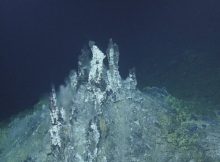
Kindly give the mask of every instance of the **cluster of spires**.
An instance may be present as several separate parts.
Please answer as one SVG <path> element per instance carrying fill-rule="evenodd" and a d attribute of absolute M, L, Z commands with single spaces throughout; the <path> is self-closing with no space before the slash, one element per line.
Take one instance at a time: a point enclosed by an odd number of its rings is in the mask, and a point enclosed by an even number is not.
<path fill-rule="evenodd" d="M 96 46 L 94 42 L 90 41 L 89 44 L 91 51 L 92 55 L 92 59 L 88 58 L 90 53 L 88 49 L 83 49 L 80 57 L 79 55 L 78 68 L 78 72 L 74 71 L 70 74 L 70 84 L 72 89 L 75 90 L 81 85 L 86 84 L 88 91 L 92 92 L 94 98 L 95 106 L 97 110 L 97 113 L 99 113 L 98 108 L 100 108 L 107 98 L 109 94 L 117 95 L 117 91 L 125 84 L 124 87 L 127 89 L 135 89 L 137 84 L 136 80 L 135 71 L 131 70 L 126 80 L 122 80 L 118 70 L 119 68 L 118 64 L 119 60 L 119 53 L 118 46 L 110 39 L 107 51 L 108 66 L 106 67 L 104 63 L 104 60 L 107 56 Z M 53 86 L 50 99 L 50 106 L 51 128 L 50 127 L 51 144 L 52 148 L 58 151 L 62 148 L 62 139 L 60 136 L 62 129 L 62 122 L 66 120 L 65 117 L 65 109 L 57 107 L 57 101 L 55 89 Z"/>

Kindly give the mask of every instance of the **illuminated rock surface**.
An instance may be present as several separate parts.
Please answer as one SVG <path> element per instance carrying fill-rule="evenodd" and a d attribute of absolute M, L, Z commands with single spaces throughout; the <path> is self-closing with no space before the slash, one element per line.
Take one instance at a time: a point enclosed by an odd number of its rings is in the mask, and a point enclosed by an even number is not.
<path fill-rule="evenodd" d="M 166 90 L 153 87 L 148 88 L 144 91 L 141 91 L 136 88 L 137 83 L 135 73 L 132 69 L 125 80 L 120 77 L 118 69 L 119 53 L 117 45 L 110 41 L 106 55 L 96 46 L 94 42 L 89 43 L 91 51 L 84 49 L 79 59 L 79 67 L 78 71 L 72 71 L 66 84 L 61 86 L 57 93 L 53 87 L 52 90 L 50 100 L 42 101 L 37 104 L 33 112 L 16 118 L 1 130 L 0 139 L 0 161 L 5 162 L 118 162 L 182 162 L 186 161 L 195 162 L 199 161 L 210 162 L 220 161 L 220 112 L 215 112 L 211 115 L 205 114 L 200 114 L 190 111 L 191 107 L 169 95 Z M 103 59 L 108 59 L 108 65 L 104 64 Z"/>

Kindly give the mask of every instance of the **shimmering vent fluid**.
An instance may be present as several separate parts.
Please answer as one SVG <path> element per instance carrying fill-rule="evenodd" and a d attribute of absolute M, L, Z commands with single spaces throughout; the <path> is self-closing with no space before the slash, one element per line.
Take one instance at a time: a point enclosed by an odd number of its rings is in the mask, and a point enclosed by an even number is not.
<path fill-rule="evenodd" d="M 168 94 L 165 89 L 161 89 L 154 87 L 149 87 L 145 91 L 141 91 L 136 88 L 137 83 L 135 73 L 132 69 L 125 80 L 121 78 L 118 70 L 119 52 L 116 44 L 110 41 L 106 54 L 99 50 L 95 43 L 90 41 L 89 45 L 91 50 L 84 49 L 79 59 L 77 71 L 72 71 L 65 85 L 60 86 L 57 92 L 53 86 L 50 98 L 39 102 L 31 113 L 16 117 L 7 127 L 1 128 L 0 141 L 0 161 L 3 162 L 200 162 L 220 162 L 220 124 L 219 120 L 220 112 L 213 112 L 215 118 L 202 114 L 191 113 L 182 102 Z M 107 59 L 108 65 L 103 64 L 104 59 Z"/>

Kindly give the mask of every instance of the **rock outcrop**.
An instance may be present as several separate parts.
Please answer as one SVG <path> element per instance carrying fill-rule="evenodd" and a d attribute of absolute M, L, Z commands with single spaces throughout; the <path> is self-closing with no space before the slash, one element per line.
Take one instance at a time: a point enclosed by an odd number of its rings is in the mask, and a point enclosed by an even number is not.
<path fill-rule="evenodd" d="M 57 92 L 52 88 L 50 100 L 42 100 L 32 112 L 20 117 L 16 117 L 6 128 L 1 128 L 0 145 L 0 161 L 3 162 L 146 162 L 179 162 L 188 161 L 192 162 L 197 161 L 220 161 L 220 135 L 219 112 L 215 112 L 216 116 L 212 118 L 189 111 L 184 104 L 167 93 L 165 89 L 160 89 L 155 87 L 151 87 L 144 91 L 138 90 L 136 77 L 134 69 L 130 71 L 127 79 L 122 79 L 119 73 L 119 53 L 118 46 L 110 40 L 106 55 L 96 46 L 94 42 L 90 42 L 89 45 L 91 50 L 83 49 L 82 54 L 79 58 L 78 69 L 77 71 L 72 70 L 66 84 L 61 86 Z M 103 60 L 107 58 L 107 63 Z"/>

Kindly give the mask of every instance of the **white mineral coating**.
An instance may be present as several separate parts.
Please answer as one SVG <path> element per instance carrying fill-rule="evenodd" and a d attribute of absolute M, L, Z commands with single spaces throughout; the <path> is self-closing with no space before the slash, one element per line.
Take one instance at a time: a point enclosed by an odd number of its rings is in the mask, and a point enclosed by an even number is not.
<path fill-rule="evenodd" d="M 63 114 L 64 116 L 64 110 L 59 110 L 58 105 L 57 107 L 57 102 L 56 93 L 54 88 L 53 86 L 52 91 L 50 99 L 50 109 L 51 125 L 50 130 L 49 130 L 51 138 L 51 145 L 55 147 L 59 147 L 59 148 L 61 147 L 61 143 L 60 132 L 62 125 L 59 119 L 62 117 L 59 115 Z M 59 112 L 62 111 L 62 113 Z"/>
<path fill-rule="evenodd" d="M 112 42 L 112 40 L 110 40 L 109 45 L 107 51 L 108 62 L 109 70 L 107 71 L 108 81 L 109 81 L 108 83 L 108 87 L 109 91 L 110 89 L 114 92 L 116 92 L 120 87 L 121 89 L 121 78 L 119 72 L 119 68 L 118 64 L 119 60 L 119 53 L 117 45 Z"/>
<path fill-rule="evenodd" d="M 65 121 L 66 119 L 66 113 L 64 108 L 62 107 L 60 110 L 61 119 Z"/>
<path fill-rule="evenodd" d="M 103 75 L 104 65 L 103 61 L 106 56 L 104 54 L 96 45 L 92 45 L 91 49 L 92 53 L 91 68 L 89 74 L 89 82 L 94 82 L 98 84 L 101 80 Z"/>
<path fill-rule="evenodd" d="M 60 130 L 60 125 L 54 125 L 50 128 L 49 132 L 50 131 L 51 139 L 51 143 L 54 147 L 55 146 L 61 147 L 61 139 L 59 134 Z"/>
<path fill-rule="evenodd" d="M 96 124 L 96 123 L 93 122 L 90 126 L 92 135 L 92 141 L 91 139 L 90 144 L 93 143 L 93 145 L 94 149 L 92 151 L 94 152 L 88 152 L 88 156 L 90 160 L 88 161 L 92 162 L 93 161 L 97 158 L 98 148 L 97 149 L 100 137 L 100 134 L 98 130 L 98 128 Z"/>
<path fill-rule="evenodd" d="M 90 50 L 89 50 L 86 48 L 85 48 L 81 50 L 81 55 L 79 56 L 78 63 L 78 75 L 82 82 L 83 81 L 87 81 L 88 77 L 88 75 L 90 67 L 90 61 L 91 61 L 89 57 L 90 53 L 91 54 Z"/>
<path fill-rule="evenodd" d="M 188 114 L 184 111 L 180 111 L 180 107 L 174 107 L 179 104 L 172 105 L 169 101 L 171 96 L 163 89 L 152 87 L 145 91 L 138 90 L 136 76 L 134 70 L 130 71 L 128 76 L 125 80 L 120 77 L 118 69 L 119 53 L 117 45 L 110 41 L 106 55 L 92 42 L 90 44 L 91 52 L 86 49 L 82 50 L 82 54 L 79 58 L 79 66 L 77 71 L 72 71 L 65 85 L 60 86 L 59 91 L 55 92 L 53 87 L 50 100 L 45 99 L 35 106 L 32 112 L 15 117 L 8 125 L 0 129 L 0 162 L 146 162 L 181 162 L 185 161 L 220 162 L 220 116 L 212 119 L 196 115 L 196 120 L 191 117 L 194 114 Z M 103 61 L 107 54 L 108 64 L 105 66 Z M 90 54 L 92 54 L 92 59 L 88 59 Z M 187 121 L 181 118 L 187 116 Z"/>
<path fill-rule="evenodd" d="M 78 77 L 76 71 L 72 71 L 70 74 L 69 79 L 70 77 L 70 84 L 72 88 L 72 89 L 76 88 L 78 81 Z"/>
<path fill-rule="evenodd" d="M 92 85 L 88 88 L 91 89 L 94 95 L 94 96 L 96 103 L 96 104 L 101 105 L 102 103 L 106 98 L 106 93 L 105 89 L 103 90 L 102 84 L 104 80 L 104 63 L 103 61 L 106 56 L 104 54 L 96 45 L 92 44 L 90 48 L 91 48 L 92 54 L 92 59 L 90 63 L 91 68 L 90 69 L 89 73 L 88 82 Z"/>
<path fill-rule="evenodd" d="M 129 71 L 129 74 L 125 81 L 126 88 L 129 89 L 136 89 L 137 83 L 135 71 L 134 69 L 133 69 Z"/>
<path fill-rule="evenodd" d="M 94 133 L 94 138 L 96 139 L 94 139 L 96 143 L 97 144 L 98 144 L 100 136 L 97 126 L 95 123 L 92 123 L 91 126 L 90 126 Z"/>

